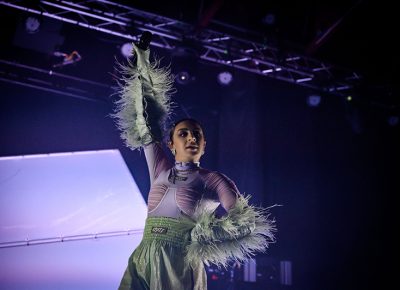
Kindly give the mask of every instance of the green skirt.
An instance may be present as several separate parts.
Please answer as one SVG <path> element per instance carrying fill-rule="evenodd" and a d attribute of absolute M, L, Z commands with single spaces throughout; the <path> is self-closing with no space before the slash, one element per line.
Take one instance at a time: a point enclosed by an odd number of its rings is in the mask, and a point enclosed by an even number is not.
<path fill-rule="evenodd" d="M 188 223 L 183 220 L 164 217 L 147 217 L 143 238 L 141 242 L 130 257 L 128 262 L 128 266 L 120 283 L 119 290 L 203 290 L 207 289 L 206 274 L 202 260 L 188 262 L 185 258 L 187 245 L 190 243 L 190 234 L 193 224 Z"/>

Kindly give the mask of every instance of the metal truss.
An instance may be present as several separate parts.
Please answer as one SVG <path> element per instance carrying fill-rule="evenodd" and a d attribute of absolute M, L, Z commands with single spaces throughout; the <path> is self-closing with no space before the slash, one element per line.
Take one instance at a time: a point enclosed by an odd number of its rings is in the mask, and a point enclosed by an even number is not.
<path fill-rule="evenodd" d="M 279 48 L 254 40 L 244 39 L 239 36 L 209 29 L 196 30 L 195 26 L 180 21 L 140 10 L 124 5 L 106 0 L 74 1 L 53 0 L 31 1 L 0 1 L 1 5 L 59 20 L 71 24 L 124 38 L 136 42 L 143 31 L 149 31 L 154 35 L 150 45 L 171 50 L 184 46 L 188 46 L 195 51 L 199 58 L 206 61 L 229 67 L 307 87 L 332 94 L 343 95 L 349 94 L 362 78 L 358 73 L 309 57 L 293 52 L 282 53 Z"/>
<path fill-rule="evenodd" d="M 65 236 L 51 237 L 47 238 L 33 239 L 26 238 L 25 240 L 21 241 L 14 241 L 0 242 L 0 249 L 5 248 L 10 248 L 28 246 L 48 244 L 55 243 L 61 243 L 74 241 L 89 240 L 96 240 L 104 238 L 120 236 L 135 235 L 143 235 L 143 229 L 134 229 L 132 230 L 118 231 L 106 232 L 91 234 L 85 234 Z"/>
<path fill-rule="evenodd" d="M 25 87 L 37 89 L 48 92 L 71 97 L 87 101 L 105 103 L 109 101 L 106 96 L 112 94 L 112 89 L 109 85 L 84 79 L 78 77 L 60 73 L 54 71 L 10 61 L 8 60 L 0 59 L 0 81 Z"/>

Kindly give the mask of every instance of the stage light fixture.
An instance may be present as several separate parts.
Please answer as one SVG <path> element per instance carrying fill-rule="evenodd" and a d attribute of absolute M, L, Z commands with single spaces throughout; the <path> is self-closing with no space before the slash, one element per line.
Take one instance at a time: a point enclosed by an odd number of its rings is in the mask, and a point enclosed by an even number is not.
<path fill-rule="evenodd" d="M 132 43 L 128 42 L 126 43 L 125 43 L 121 46 L 120 51 L 121 49 L 121 53 L 124 57 L 128 58 L 132 56 L 132 51 L 133 47 Z"/>
<path fill-rule="evenodd" d="M 225 71 L 218 73 L 218 77 L 217 79 L 219 83 L 220 84 L 226 86 L 230 84 L 233 80 L 233 77 L 231 73 L 226 71 Z"/>
<path fill-rule="evenodd" d="M 307 97 L 307 102 L 308 106 L 312 107 L 316 107 L 320 105 L 321 100 L 321 96 L 319 95 L 311 95 Z"/>
<path fill-rule="evenodd" d="M 33 34 L 39 32 L 40 26 L 40 21 L 36 17 L 30 16 L 31 17 L 27 17 L 25 21 L 25 28 L 28 33 Z"/>
<path fill-rule="evenodd" d="M 175 76 L 177 83 L 181 84 L 182 85 L 186 85 L 190 82 L 192 78 L 188 72 L 186 71 L 181 71 Z"/>
<path fill-rule="evenodd" d="M 183 85 L 187 85 L 195 81 L 198 74 L 199 54 L 198 50 L 200 45 L 195 39 L 184 38 L 181 43 L 176 46 L 171 52 L 171 60 L 172 64 L 171 68 L 175 75 L 175 80 L 178 84 Z"/>

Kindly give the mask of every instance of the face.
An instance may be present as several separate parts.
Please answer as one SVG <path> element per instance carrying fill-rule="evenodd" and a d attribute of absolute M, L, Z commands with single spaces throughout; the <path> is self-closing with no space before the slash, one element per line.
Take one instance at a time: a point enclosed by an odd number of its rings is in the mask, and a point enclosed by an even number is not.
<path fill-rule="evenodd" d="M 204 153 L 206 143 L 204 137 L 202 129 L 199 125 L 192 121 L 184 121 L 176 125 L 173 135 L 172 142 L 169 142 L 169 149 L 176 149 L 175 159 L 176 161 L 185 162 L 198 162 Z"/>

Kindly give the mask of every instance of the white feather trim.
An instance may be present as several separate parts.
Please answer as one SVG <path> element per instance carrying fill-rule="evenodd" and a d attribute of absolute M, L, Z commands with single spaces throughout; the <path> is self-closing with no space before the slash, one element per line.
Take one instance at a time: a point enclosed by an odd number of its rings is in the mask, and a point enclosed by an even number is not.
<path fill-rule="evenodd" d="M 213 213 L 203 208 L 197 208 L 194 217 L 196 221 L 193 229 L 191 233 L 192 238 L 192 242 L 188 245 L 186 259 L 190 262 L 194 262 L 200 258 L 206 265 L 213 264 L 220 266 L 227 267 L 229 262 L 233 260 L 240 262 L 252 257 L 258 252 L 265 252 L 270 244 L 275 242 L 274 232 L 276 231 L 275 220 L 270 218 L 269 208 L 262 208 L 249 205 L 250 196 L 244 197 L 240 195 L 234 207 L 228 211 L 227 215 L 220 218 L 216 217 Z"/>
<path fill-rule="evenodd" d="M 120 80 L 120 88 L 118 93 L 120 97 L 116 102 L 116 106 L 115 113 L 111 116 L 116 119 L 117 126 L 121 133 L 121 137 L 125 142 L 126 145 L 132 149 L 136 149 L 142 146 L 149 144 L 154 141 L 162 141 L 162 136 L 165 129 L 165 124 L 170 113 L 171 107 L 171 103 L 170 98 L 173 92 L 173 78 L 170 71 L 170 67 L 160 67 L 160 61 L 156 60 L 151 65 L 148 60 L 148 51 L 142 51 L 135 47 L 136 55 L 136 66 L 129 60 L 127 65 L 118 64 L 120 72 L 122 76 Z"/>

